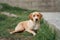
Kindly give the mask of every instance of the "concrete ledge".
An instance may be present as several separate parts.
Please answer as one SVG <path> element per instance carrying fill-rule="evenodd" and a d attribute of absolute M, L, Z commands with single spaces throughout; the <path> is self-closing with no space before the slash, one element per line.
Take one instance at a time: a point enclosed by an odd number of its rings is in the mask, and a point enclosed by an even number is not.
<path fill-rule="evenodd" d="M 60 12 L 41 12 L 43 16 L 43 18 L 47 21 L 45 21 L 48 25 L 49 23 L 49 27 L 52 27 L 54 32 L 55 29 L 56 36 L 55 40 L 60 40 Z"/>
<path fill-rule="evenodd" d="M 60 12 L 41 12 L 43 16 L 44 19 L 50 23 L 56 26 L 56 28 L 60 30 Z"/>

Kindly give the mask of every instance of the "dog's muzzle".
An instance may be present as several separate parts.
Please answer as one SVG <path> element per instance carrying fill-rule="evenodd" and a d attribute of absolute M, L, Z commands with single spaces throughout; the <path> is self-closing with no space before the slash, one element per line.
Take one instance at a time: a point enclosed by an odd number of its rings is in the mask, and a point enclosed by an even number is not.
<path fill-rule="evenodd" d="M 38 19 L 35 20 L 38 21 Z"/>

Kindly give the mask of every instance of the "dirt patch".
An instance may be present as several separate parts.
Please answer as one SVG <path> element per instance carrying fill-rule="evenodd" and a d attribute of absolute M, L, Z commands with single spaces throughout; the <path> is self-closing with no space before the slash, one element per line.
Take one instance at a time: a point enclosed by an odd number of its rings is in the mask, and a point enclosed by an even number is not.
<path fill-rule="evenodd" d="M 17 15 L 9 13 L 10 12 L 2 12 L 0 13 L 10 17 L 19 17 Z"/>

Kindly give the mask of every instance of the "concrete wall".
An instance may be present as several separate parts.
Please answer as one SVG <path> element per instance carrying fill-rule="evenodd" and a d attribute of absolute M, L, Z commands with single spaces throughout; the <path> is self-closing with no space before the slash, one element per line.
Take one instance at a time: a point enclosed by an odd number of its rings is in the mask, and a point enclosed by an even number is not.
<path fill-rule="evenodd" d="M 47 22 L 45 23 L 50 25 L 48 26 L 54 30 L 51 30 L 55 32 L 55 40 L 60 40 L 60 12 L 41 12 L 45 21 L 43 22 Z"/>
<path fill-rule="evenodd" d="M 10 5 L 20 7 L 26 9 L 36 10 L 45 11 L 60 11 L 59 7 L 60 8 L 59 4 L 60 6 L 59 2 L 60 4 L 60 0 L 0 0 L 0 3 L 8 3 Z"/>

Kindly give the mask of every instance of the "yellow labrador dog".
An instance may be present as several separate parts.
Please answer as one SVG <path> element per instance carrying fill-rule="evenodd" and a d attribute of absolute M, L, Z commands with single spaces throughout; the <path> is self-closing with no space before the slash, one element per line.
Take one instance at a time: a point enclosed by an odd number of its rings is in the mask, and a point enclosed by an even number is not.
<path fill-rule="evenodd" d="M 30 19 L 26 21 L 20 22 L 19 22 L 14 31 L 10 32 L 10 34 L 17 33 L 15 32 L 23 31 L 23 30 L 28 32 L 34 35 L 32 36 L 35 36 L 37 34 L 33 31 L 39 29 L 40 25 L 40 21 L 42 17 L 42 14 L 39 12 L 34 12 L 30 14 L 29 17 Z"/>

